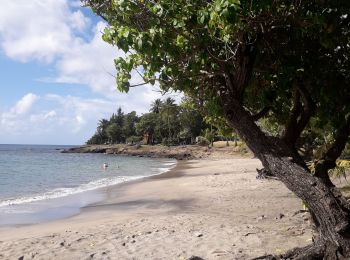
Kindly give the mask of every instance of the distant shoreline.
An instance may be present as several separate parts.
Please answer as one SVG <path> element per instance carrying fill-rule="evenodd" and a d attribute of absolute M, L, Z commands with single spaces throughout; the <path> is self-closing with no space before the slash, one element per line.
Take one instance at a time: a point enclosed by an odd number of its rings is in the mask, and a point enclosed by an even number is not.
<path fill-rule="evenodd" d="M 137 145 L 117 144 L 112 145 L 86 145 L 63 150 L 62 153 L 99 153 L 136 156 L 142 157 L 161 158 L 171 158 L 179 160 L 204 159 L 209 158 L 231 158 L 234 156 L 240 156 L 245 157 L 248 155 L 252 155 L 248 152 L 244 153 L 240 151 L 240 147 L 235 147 L 231 146 L 218 148 L 216 147 L 211 147 L 195 145 L 166 146 L 160 145 Z"/>

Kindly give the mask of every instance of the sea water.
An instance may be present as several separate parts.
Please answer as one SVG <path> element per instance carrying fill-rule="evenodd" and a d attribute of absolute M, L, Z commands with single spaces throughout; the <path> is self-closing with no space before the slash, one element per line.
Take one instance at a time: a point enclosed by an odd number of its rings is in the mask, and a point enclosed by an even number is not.
<path fill-rule="evenodd" d="M 175 160 L 169 159 L 161 159 L 100 154 L 60 153 L 64 149 L 70 148 L 71 146 L 14 145 L 0 145 L 0 225 L 36 223 L 41 221 L 54 219 L 77 213 L 79 208 L 102 199 L 104 194 L 93 192 L 101 188 L 165 172 L 175 165 Z M 105 169 L 102 167 L 105 163 L 109 166 Z"/>

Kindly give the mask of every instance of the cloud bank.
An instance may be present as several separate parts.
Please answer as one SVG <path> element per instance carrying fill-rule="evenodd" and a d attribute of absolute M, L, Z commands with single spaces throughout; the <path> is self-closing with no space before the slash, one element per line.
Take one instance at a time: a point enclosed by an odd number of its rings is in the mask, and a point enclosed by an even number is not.
<path fill-rule="evenodd" d="M 132 89 L 127 95 L 117 92 L 113 75 L 115 71 L 113 59 L 125 53 L 104 42 L 101 38 L 101 33 L 107 24 L 83 13 L 79 1 L 65 0 L 17 0 L 15 1 L 4 1 L 0 10 L 0 50 L 4 55 L 13 60 L 22 63 L 38 62 L 48 67 L 49 75 L 39 80 L 48 84 L 53 83 L 69 84 L 73 89 L 75 84 L 84 85 L 93 93 L 90 98 L 84 98 L 67 95 L 60 95 L 49 94 L 38 96 L 33 89 L 28 88 L 28 93 L 9 108 L 4 108 L 0 113 L 0 143 L 22 142 L 43 143 L 72 143 L 82 142 L 93 133 L 98 120 L 103 117 L 108 117 L 120 106 L 127 112 L 135 110 L 139 113 L 146 112 L 151 102 L 156 98 L 161 97 L 157 89 L 149 86 Z M 133 78 L 132 81 L 139 82 L 138 78 Z M 59 139 L 56 133 L 59 129 Z M 54 135 L 56 140 L 52 140 Z"/>
<path fill-rule="evenodd" d="M 113 110 L 116 110 L 114 103 L 103 99 L 83 99 L 78 97 L 68 96 L 61 96 L 54 94 L 47 94 L 43 96 L 39 96 L 29 93 L 21 98 L 14 106 L 5 111 L 0 112 L 0 143 L 27 143 L 26 139 L 38 144 L 53 144 L 57 143 L 66 144 L 75 144 L 87 140 L 93 132 L 97 123 L 96 118 L 100 118 L 109 117 Z M 55 134 L 55 138 L 53 140 L 53 134 Z"/>

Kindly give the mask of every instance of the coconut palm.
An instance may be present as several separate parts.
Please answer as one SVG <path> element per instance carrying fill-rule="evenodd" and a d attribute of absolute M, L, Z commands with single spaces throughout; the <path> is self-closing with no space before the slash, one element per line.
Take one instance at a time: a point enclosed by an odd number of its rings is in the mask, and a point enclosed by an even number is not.
<path fill-rule="evenodd" d="M 164 103 L 160 100 L 162 99 L 157 99 L 153 101 L 151 105 L 150 112 L 152 112 L 158 114 L 159 114 L 162 108 L 163 104 Z"/>

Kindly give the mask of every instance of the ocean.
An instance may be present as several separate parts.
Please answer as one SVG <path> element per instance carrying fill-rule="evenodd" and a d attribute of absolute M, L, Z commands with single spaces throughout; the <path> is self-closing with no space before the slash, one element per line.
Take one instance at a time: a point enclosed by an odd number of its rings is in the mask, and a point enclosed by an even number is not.
<path fill-rule="evenodd" d="M 37 145 L 0 145 L 0 225 L 23 224 L 37 223 L 69 216 L 79 213 L 80 208 L 103 199 L 104 195 L 97 190 L 105 187 L 162 173 L 175 166 L 176 161 L 171 159 L 146 158 L 100 154 L 91 154 L 61 153 L 62 150 L 73 146 Z M 102 168 L 104 163 L 108 165 L 107 169 Z"/>

